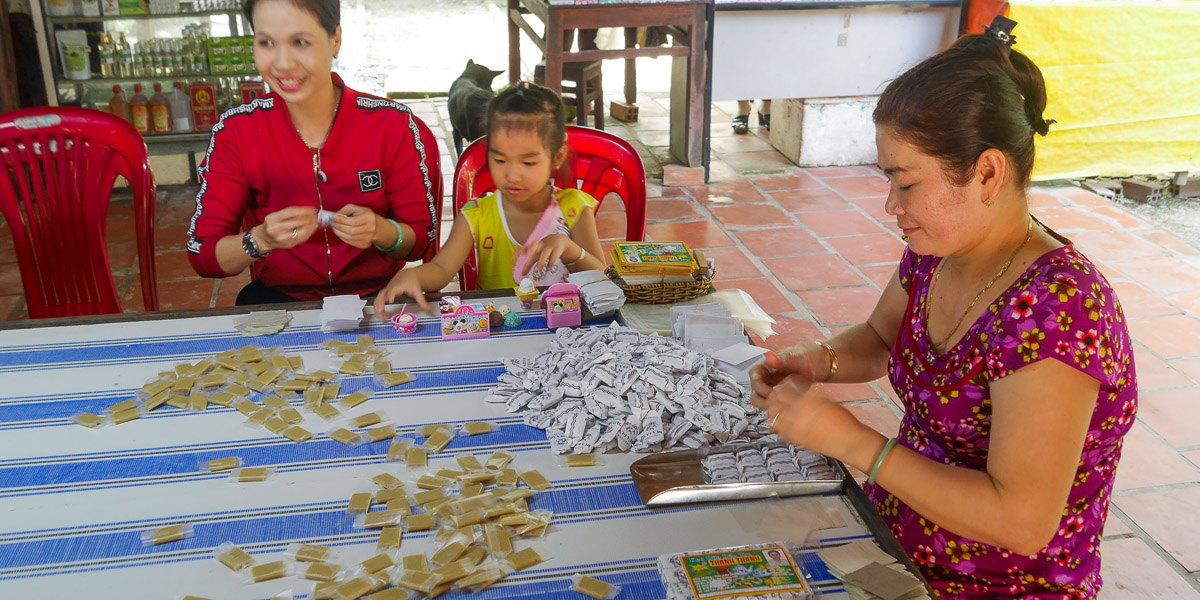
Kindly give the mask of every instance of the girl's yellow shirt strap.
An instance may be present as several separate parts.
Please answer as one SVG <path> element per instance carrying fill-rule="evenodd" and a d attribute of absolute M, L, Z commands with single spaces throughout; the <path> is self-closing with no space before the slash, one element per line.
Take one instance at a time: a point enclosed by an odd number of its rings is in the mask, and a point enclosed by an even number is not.
<path fill-rule="evenodd" d="M 588 208 L 595 210 L 599 203 L 598 201 L 588 194 L 576 189 L 561 189 L 556 195 L 556 199 L 569 229 L 573 228 L 574 224 L 579 217 L 583 209 Z"/>

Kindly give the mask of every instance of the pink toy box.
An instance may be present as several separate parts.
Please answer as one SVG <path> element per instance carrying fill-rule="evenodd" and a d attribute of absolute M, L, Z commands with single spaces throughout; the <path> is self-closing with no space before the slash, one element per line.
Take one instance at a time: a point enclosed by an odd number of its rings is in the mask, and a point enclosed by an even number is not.
<path fill-rule="evenodd" d="M 441 315 L 442 329 L 442 340 L 470 339 L 490 336 L 489 313 L 487 306 L 480 304 L 462 304 L 457 306 L 450 307 L 448 311 L 444 309 Z"/>
<path fill-rule="evenodd" d="M 579 288 L 575 284 L 559 283 L 551 286 L 542 296 L 542 304 L 548 329 L 556 329 L 562 327 L 573 327 L 581 325 L 582 317 Z"/>

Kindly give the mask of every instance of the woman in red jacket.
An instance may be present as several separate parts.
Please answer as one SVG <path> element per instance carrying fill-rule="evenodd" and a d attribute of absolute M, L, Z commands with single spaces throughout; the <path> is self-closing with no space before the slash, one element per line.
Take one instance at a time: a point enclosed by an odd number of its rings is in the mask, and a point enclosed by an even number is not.
<path fill-rule="evenodd" d="M 256 280 L 239 292 L 238 305 L 318 299 L 339 294 L 368 295 L 381 289 L 406 261 L 420 258 L 438 234 L 436 180 L 440 175 L 437 144 L 429 129 L 404 105 L 353 91 L 330 68 L 341 46 L 339 0 L 247 0 L 244 12 L 253 29 L 256 68 L 273 93 L 225 112 L 215 126 L 205 160 L 198 171 L 201 184 L 189 230 L 188 253 L 196 272 L 205 277 L 227 277 L 251 268 Z"/>

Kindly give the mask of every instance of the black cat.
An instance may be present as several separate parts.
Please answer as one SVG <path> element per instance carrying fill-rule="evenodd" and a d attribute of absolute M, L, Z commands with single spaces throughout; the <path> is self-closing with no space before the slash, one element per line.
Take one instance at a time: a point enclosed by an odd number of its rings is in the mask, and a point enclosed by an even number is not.
<path fill-rule="evenodd" d="M 460 77 L 454 81 L 449 91 L 448 106 L 456 155 L 461 155 L 463 148 L 463 138 L 469 143 L 485 135 L 483 124 L 488 104 L 494 96 L 491 86 L 494 79 L 504 71 L 494 71 L 469 59 L 466 68 Z"/>

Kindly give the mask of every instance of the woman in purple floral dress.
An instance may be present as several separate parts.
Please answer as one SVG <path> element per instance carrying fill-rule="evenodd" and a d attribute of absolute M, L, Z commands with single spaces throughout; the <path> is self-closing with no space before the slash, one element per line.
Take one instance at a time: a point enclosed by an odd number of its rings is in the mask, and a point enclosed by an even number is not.
<path fill-rule="evenodd" d="M 972 34 L 891 82 L 875 111 L 880 166 L 892 181 L 886 206 L 910 244 L 870 319 L 827 340 L 774 353 L 753 373 L 755 401 L 768 409 L 778 433 L 791 441 L 839 459 L 871 475 L 866 491 L 898 540 L 941 598 L 1095 598 L 1101 586 L 1099 545 L 1124 436 L 1135 418 L 1138 397 L 1132 349 L 1120 303 L 1104 276 L 1068 241 L 1030 217 L 1025 192 L 1033 166 L 1033 133 L 1046 134 L 1044 82 L 1036 66 L 999 37 Z M 906 410 L 897 438 L 889 441 L 810 388 L 813 381 L 868 382 L 887 374 Z"/>

